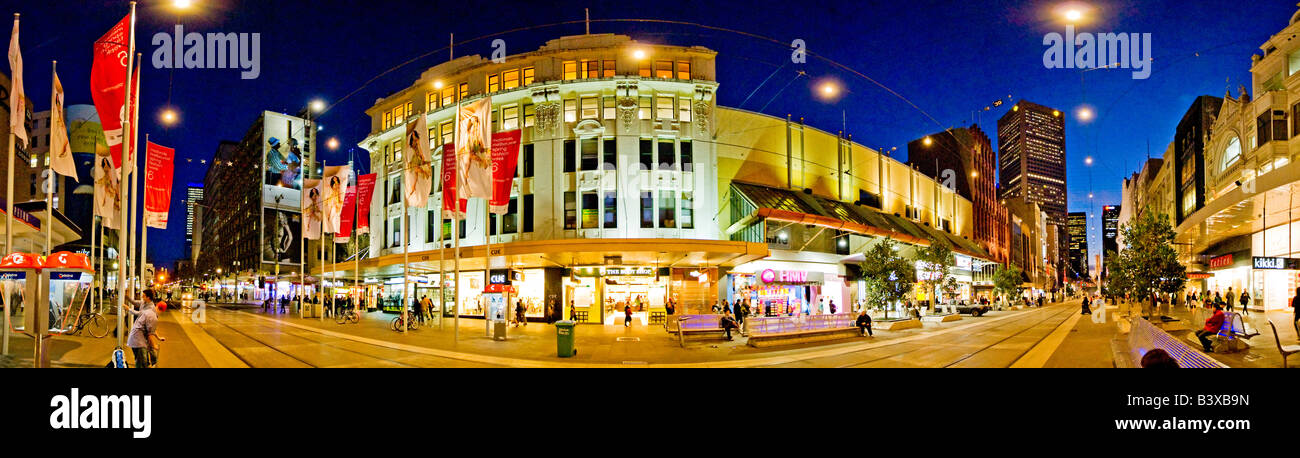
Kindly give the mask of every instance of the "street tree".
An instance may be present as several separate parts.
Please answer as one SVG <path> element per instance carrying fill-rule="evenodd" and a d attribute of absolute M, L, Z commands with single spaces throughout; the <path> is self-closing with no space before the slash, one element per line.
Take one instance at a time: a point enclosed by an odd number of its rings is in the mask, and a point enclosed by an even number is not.
<path fill-rule="evenodd" d="M 951 248 L 937 240 L 931 239 L 929 246 L 916 250 L 916 260 L 919 264 L 921 279 L 925 288 L 926 296 L 931 298 L 932 310 L 938 306 L 939 300 L 938 291 L 948 277 L 950 269 L 955 263 L 955 257 Z"/>
<path fill-rule="evenodd" d="M 885 238 L 864 253 L 865 260 L 861 263 L 868 305 L 883 310 L 888 319 L 888 306 L 901 300 L 911 292 L 916 276 L 915 269 L 912 262 L 898 253 L 899 247 L 893 240 Z"/>
<path fill-rule="evenodd" d="M 993 293 L 999 297 L 1004 303 L 1008 301 L 1010 297 L 1019 297 L 1022 293 L 1022 278 L 1023 274 L 1021 270 L 1013 264 L 1009 264 L 1008 266 L 1000 268 L 993 274 L 993 280 L 994 284 Z"/>
<path fill-rule="evenodd" d="M 1156 294 L 1172 294 L 1182 290 L 1186 282 L 1186 267 L 1177 261 L 1177 253 L 1173 246 L 1175 235 L 1168 216 L 1163 214 L 1157 215 L 1149 212 L 1121 228 L 1125 242 L 1120 253 L 1112 256 L 1113 260 L 1107 263 L 1108 277 L 1108 288 L 1113 294 L 1122 291 L 1142 300 L 1145 306 L 1155 308 Z M 1150 316 L 1150 308 L 1145 315 Z"/>

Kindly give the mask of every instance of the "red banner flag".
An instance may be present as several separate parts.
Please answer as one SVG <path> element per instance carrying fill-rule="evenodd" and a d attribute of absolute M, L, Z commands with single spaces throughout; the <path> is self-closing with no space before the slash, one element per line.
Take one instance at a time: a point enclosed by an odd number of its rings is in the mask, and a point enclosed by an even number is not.
<path fill-rule="evenodd" d="M 344 206 L 340 218 L 340 226 L 335 238 L 335 241 L 339 243 L 345 243 L 349 241 L 352 233 L 352 229 L 355 218 L 357 190 L 357 186 L 349 186 L 345 193 Z"/>
<path fill-rule="evenodd" d="M 454 144 L 446 144 L 443 149 L 442 173 L 441 177 L 443 185 L 442 207 L 444 219 L 464 219 L 467 211 L 467 207 L 468 199 L 460 199 L 458 207 L 454 209 L 451 203 L 456 199 L 457 182 L 456 171 L 456 154 Z"/>
<path fill-rule="evenodd" d="M 125 107 L 125 85 L 128 61 L 131 52 L 129 48 L 131 18 L 129 14 L 94 43 L 94 58 L 91 71 L 91 84 L 92 96 L 115 168 L 121 168 L 122 143 L 130 141 L 131 135 L 124 135 L 122 123 L 126 113 L 134 113 L 134 100 L 138 100 L 138 72 L 135 76 L 132 92 L 133 102 L 131 108 Z"/>
<path fill-rule="evenodd" d="M 522 130 L 511 131 L 493 134 L 491 150 L 493 165 L 493 195 L 490 201 L 490 212 L 497 214 L 504 214 L 508 212 L 511 190 L 516 173 L 518 162 Z"/>
<path fill-rule="evenodd" d="M 174 158 L 174 149 L 165 147 L 149 142 L 147 146 L 147 157 L 145 173 L 145 224 L 149 227 L 165 230 L 167 226 L 173 180 Z"/>
<path fill-rule="evenodd" d="M 370 174 L 358 176 L 357 185 L 357 191 L 359 199 L 360 209 L 358 213 L 357 230 L 358 235 L 370 233 L 369 216 L 369 210 L 371 203 L 377 178 L 377 174 Z"/>

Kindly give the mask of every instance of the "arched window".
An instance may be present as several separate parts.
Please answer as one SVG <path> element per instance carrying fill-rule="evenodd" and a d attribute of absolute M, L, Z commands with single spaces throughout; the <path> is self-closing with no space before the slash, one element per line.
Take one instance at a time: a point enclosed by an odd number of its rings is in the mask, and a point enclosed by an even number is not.
<path fill-rule="evenodd" d="M 1239 138 L 1234 136 L 1228 144 L 1223 153 L 1220 171 L 1225 170 L 1231 166 L 1240 159 L 1241 153 L 1241 146 Z"/>

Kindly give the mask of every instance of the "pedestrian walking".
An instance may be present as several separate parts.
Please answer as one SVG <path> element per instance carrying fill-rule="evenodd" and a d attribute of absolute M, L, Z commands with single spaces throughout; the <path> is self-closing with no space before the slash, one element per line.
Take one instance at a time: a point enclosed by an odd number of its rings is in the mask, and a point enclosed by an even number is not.
<path fill-rule="evenodd" d="M 625 315 L 625 327 L 630 327 L 632 320 L 632 311 L 630 305 L 625 305 L 624 311 Z"/>
<path fill-rule="evenodd" d="M 522 301 L 517 299 L 516 304 L 515 310 L 516 320 L 517 325 L 521 325 L 526 326 L 527 323 L 525 314 L 526 310 L 524 305 Z"/>
<path fill-rule="evenodd" d="M 830 301 L 829 302 L 829 308 L 830 314 L 834 315 L 835 314 L 837 313 L 837 308 L 833 300 L 832 300 Z"/>
<path fill-rule="evenodd" d="M 1239 299 L 1240 304 L 1242 308 L 1243 313 L 1249 314 L 1249 306 L 1251 298 L 1247 291 L 1243 291 Z"/>
<path fill-rule="evenodd" d="M 1091 315 L 1090 299 L 1086 297 L 1082 302 L 1081 309 L 1081 315 Z"/>
<path fill-rule="evenodd" d="M 1291 302 L 1293 310 L 1293 322 L 1300 322 L 1300 287 L 1296 288 L 1296 293 Z"/>
<path fill-rule="evenodd" d="M 1226 306 L 1226 310 L 1230 312 L 1234 310 L 1235 306 L 1235 296 L 1233 292 L 1231 287 L 1229 287 L 1225 296 Z"/>

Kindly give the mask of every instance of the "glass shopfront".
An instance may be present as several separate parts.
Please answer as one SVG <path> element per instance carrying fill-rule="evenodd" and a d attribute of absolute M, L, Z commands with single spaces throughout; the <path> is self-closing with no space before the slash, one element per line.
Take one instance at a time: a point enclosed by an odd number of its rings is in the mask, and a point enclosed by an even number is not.
<path fill-rule="evenodd" d="M 834 293 L 838 288 L 831 288 L 822 284 L 826 274 L 819 272 L 813 272 L 790 270 L 780 271 L 773 269 L 764 269 L 756 274 L 738 273 L 731 274 L 732 288 L 728 295 L 731 303 L 748 299 L 751 309 L 751 313 L 757 316 L 776 316 L 802 314 L 822 314 L 829 313 L 829 301 L 835 301 L 838 314 L 847 310 Z"/>
<path fill-rule="evenodd" d="M 657 277 L 655 268 L 649 267 L 613 267 L 603 269 L 604 287 L 603 297 L 604 307 L 604 325 L 624 324 L 627 308 L 630 308 L 633 321 L 645 325 L 650 324 L 651 311 L 664 311 L 668 295 L 667 282 Z"/>

